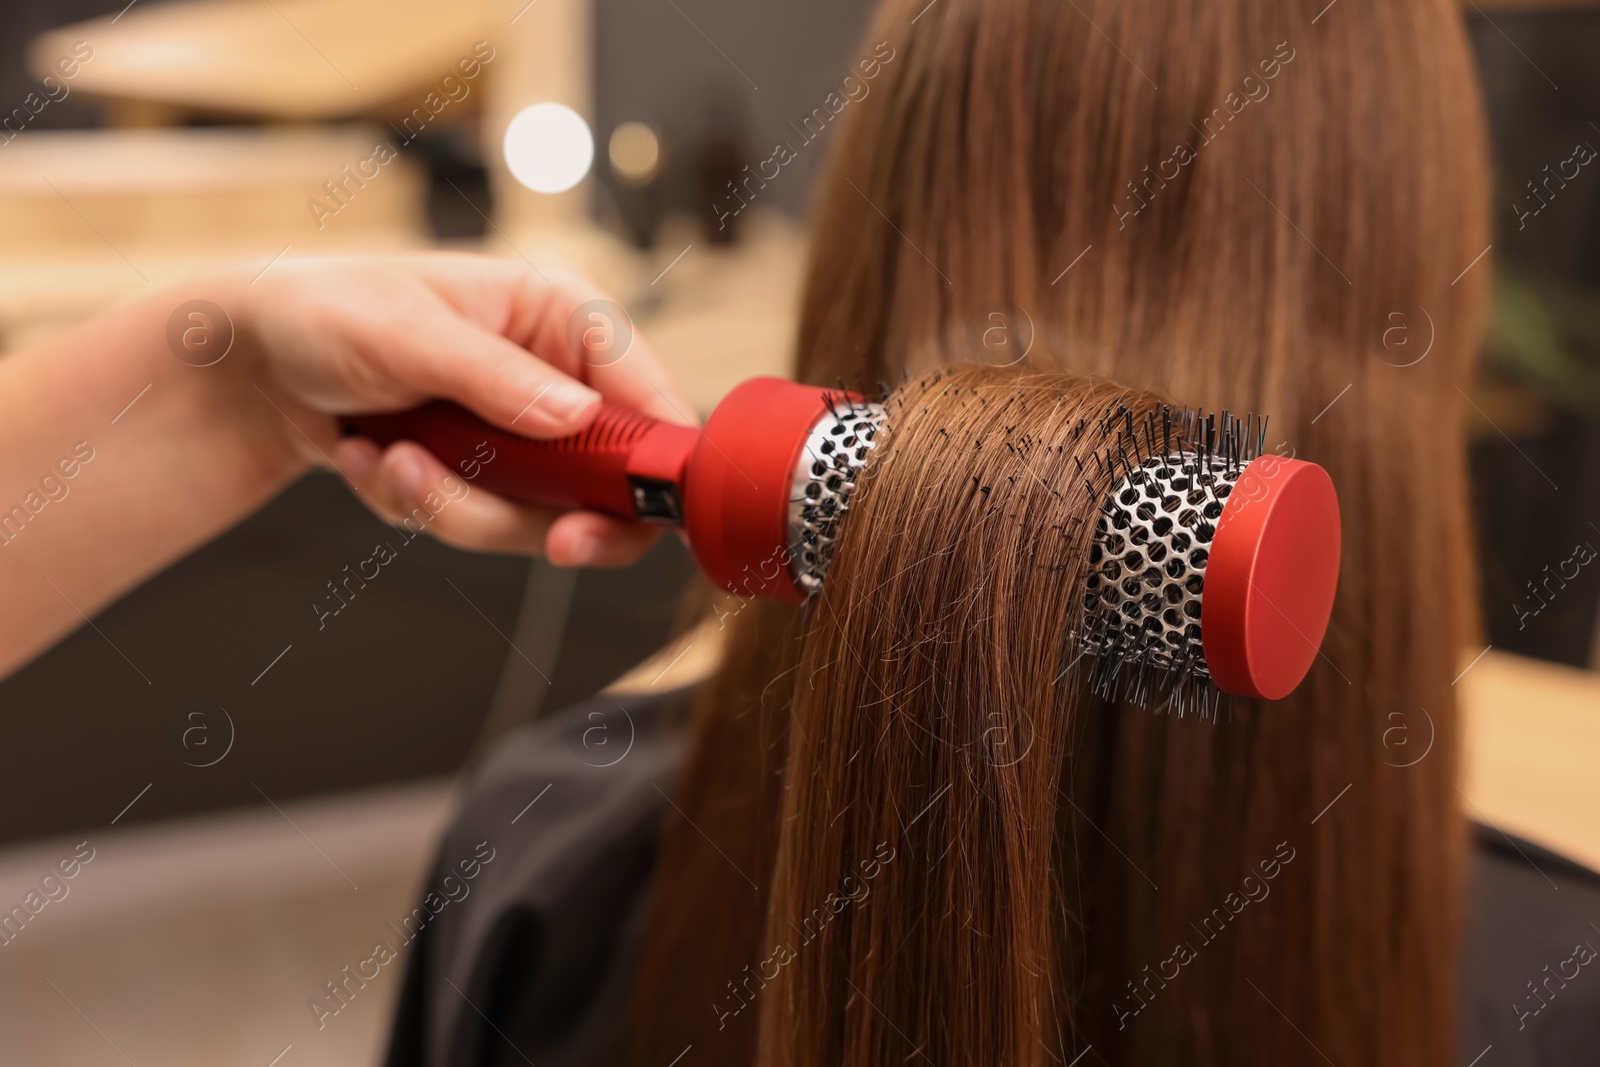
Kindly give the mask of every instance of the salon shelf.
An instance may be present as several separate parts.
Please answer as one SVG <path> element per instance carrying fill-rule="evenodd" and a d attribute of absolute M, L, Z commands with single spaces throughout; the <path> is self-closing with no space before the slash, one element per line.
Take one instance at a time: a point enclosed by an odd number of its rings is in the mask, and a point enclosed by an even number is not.
<path fill-rule="evenodd" d="M 459 0 L 443 5 L 427 0 L 276 0 L 273 4 L 239 0 L 200 0 L 186 3 L 144 4 L 117 15 L 68 25 L 39 36 L 30 50 L 30 67 L 40 77 L 79 40 L 90 41 L 95 53 L 73 78 L 72 89 L 94 96 L 163 105 L 174 110 L 250 114 L 299 119 L 318 119 L 367 114 L 446 74 L 489 28 L 496 5 L 489 0 Z M 162 118 L 157 108 L 147 108 L 139 114 L 146 119 Z"/>

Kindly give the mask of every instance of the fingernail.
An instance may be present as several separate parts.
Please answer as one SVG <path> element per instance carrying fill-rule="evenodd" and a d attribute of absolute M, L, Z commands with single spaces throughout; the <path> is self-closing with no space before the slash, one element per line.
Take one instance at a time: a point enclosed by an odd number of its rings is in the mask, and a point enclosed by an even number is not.
<path fill-rule="evenodd" d="M 600 550 L 600 541 L 591 534 L 579 534 L 570 541 L 568 557 L 562 564 L 566 567 L 580 567 L 589 565 L 597 557 Z"/>
<path fill-rule="evenodd" d="M 600 395 L 592 389 L 573 381 L 556 381 L 549 385 L 533 406 L 534 410 L 541 410 L 547 416 L 564 423 L 573 421 L 600 400 Z"/>
<path fill-rule="evenodd" d="M 421 463 L 414 457 L 404 454 L 391 465 L 390 474 L 391 479 L 408 497 L 415 498 L 420 496 L 423 488 L 424 474 Z"/>
<path fill-rule="evenodd" d="M 348 477 L 355 479 L 362 477 L 370 472 L 376 460 L 375 456 L 370 448 L 350 446 L 339 449 L 338 456 Z"/>

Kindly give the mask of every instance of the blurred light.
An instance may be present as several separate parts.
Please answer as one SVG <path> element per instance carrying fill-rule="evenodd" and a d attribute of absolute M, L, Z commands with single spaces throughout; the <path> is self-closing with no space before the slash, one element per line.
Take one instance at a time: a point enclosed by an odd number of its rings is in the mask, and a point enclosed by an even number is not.
<path fill-rule="evenodd" d="M 526 187 L 542 193 L 560 193 L 578 184 L 588 172 L 594 157 L 593 136 L 585 120 L 568 106 L 546 101 L 523 109 L 512 119 L 505 132 L 503 147 L 505 161 L 513 176 Z"/>
<path fill-rule="evenodd" d="M 609 156 L 612 168 L 623 181 L 630 185 L 641 186 L 649 184 L 659 174 L 661 158 L 660 142 L 654 130 L 643 122 L 629 121 L 616 126 L 609 139 Z"/>

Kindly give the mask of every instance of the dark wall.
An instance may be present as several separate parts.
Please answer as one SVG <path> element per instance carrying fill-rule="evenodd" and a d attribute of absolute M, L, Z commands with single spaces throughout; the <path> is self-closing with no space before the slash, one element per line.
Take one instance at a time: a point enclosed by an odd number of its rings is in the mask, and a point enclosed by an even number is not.
<path fill-rule="evenodd" d="M 1600 389 L 1585 393 L 1578 384 L 1600 380 L 1600 159 L 1585 165 L 1571 181 L 1550 183 L 1548 202 L 1530 217 L 1524 214 L 1539 204 L 1526 187 L 1571 158 L 1579 142 L 1600 150 L 1600 11 L 1477 16 L 1467 20 L 1487 98 L 1495 160 L 1494 254 L 1497 273 L 1548 300 L 1549 326 L 1559 338 L 1556 361 L 1523 357 L 1491 337 L 1485 361 L 1484 379 L 1518 394 L 1537 415 L 1534 423 L 1484 435 L 1474 442 L 1471 458 L 1487 640 L 1502 649 L 1577 666 L 1591 665 L 1600 597 L 1600 562 L 1581 567 L 1571 582 L 1558 577 L 1575 572 L 1574 549 L 1581 543 L 1600 551 Z M 1533 582 L 1544 605 L 1527 586 Z"/>
<path fill-rule="evenodd" d="M 606 139 L 617 124 L 630 120 L 646 121 L 662 131 L 666 150 L 663 205 L 688 209 L 703 217 L 710 215 L 710 200 L 698 187 L 695 164 L 708 139 L 733 126 L 740 166 L 769 158 L 777 141 L 788 140 L 798 154 L 759 195 L 759 203 L 791 212 L 803 210 L 811 178 L 832 141 L 830 130 L 806 145 L 790 127 L 821 105 L 857 61 L 871 54 L 860 42 L 875 5 L 854 0 L 808 0 L 802 4 L 776 0 L 597 0 L 596 133 L 602 158 Z"/>
<path fill-rule="evenodd" d="M 28 94 L 39 89 L 41 83 L 28 71 L 25 61 L 28 46 L 34 37 L 48 29 L 117 12 L 126 4 L 125 0 L 7 0 L 0 8 L 0 114 L 6 114 L 21 104 Z M 100 107 L 69 91 L 66 97 L 47 106 L 29 120 L 28 129 L 80 128 L 99 124 Z"/>

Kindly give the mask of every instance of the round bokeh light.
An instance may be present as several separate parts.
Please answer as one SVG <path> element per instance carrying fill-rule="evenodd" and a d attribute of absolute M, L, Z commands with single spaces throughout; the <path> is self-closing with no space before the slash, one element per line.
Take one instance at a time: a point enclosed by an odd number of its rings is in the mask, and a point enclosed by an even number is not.
<path fill-rule="evenodd" d="M 648 185 L 659 175 L 661 161 L 660 141 L 654 130 L 648 125 L 639 121 L 627 121 L 616 127 L 609 140 L 609 155 L 612 168 L 625 184 L 636 186 Z"/>
<path fill-rule="evenodd" d="M 594 142 L 589 126 L 581 116 L 567 106 L 551 102 L 533 104 L 519 112 L 508 125 L 504 137 L 504 157 L 511 174 L 523 185 L 540 193 L 558 193 L 573 188 L 587 175 L 593 160 Z"/>

